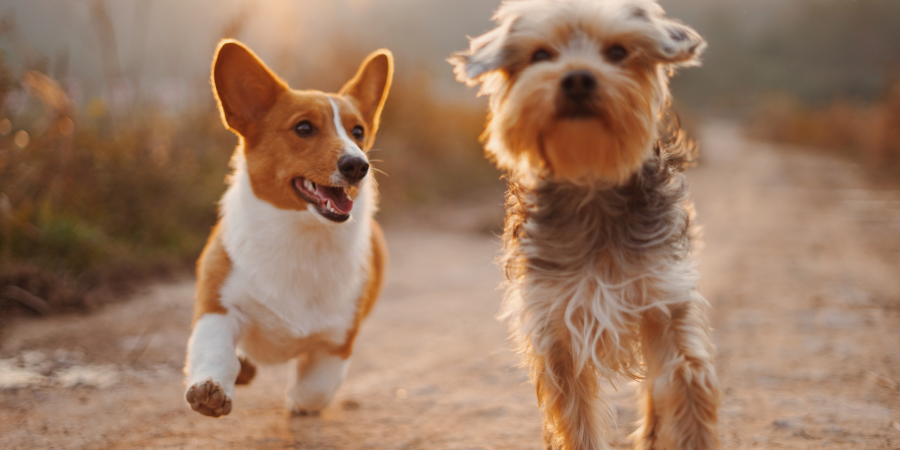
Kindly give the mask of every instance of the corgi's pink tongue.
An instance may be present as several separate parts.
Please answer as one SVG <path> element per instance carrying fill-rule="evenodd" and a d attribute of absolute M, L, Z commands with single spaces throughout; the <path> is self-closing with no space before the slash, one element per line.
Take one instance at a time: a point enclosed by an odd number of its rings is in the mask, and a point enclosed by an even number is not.
<path fill-rule="evenodd" d="M 353 201 L 342 187 L 329 187 L 318 185 L 316 187 L 316 194 L 325 201 L 325 204 L 319 206 L 327 207 L 327 202 L 329 200 L 334 210 L 341 214 L 348 214 L 351 210 L 353 205 Z"/>

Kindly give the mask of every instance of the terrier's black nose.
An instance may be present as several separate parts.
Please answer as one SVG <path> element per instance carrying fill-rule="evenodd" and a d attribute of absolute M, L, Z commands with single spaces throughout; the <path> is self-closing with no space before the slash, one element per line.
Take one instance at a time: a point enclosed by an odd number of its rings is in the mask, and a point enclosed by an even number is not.
<path fill-rule="evenodd" d="M 343 156 L 338 162 L 338 168 L 340 172 L 346 179 L 352 183 L 358 182 L 365 177 L 369 169 L 369 164 L 367 160 L 356 156 L 351 156 Z"/>
<path fill-rule="evenodd" d="M 561 82 L 561 88 L 564 94 L 570 99 L 579 101 L 584 100 L 591 96 L 597 87 L 597 79 L 590 71 L 574 71 L 565 75 Z"/>

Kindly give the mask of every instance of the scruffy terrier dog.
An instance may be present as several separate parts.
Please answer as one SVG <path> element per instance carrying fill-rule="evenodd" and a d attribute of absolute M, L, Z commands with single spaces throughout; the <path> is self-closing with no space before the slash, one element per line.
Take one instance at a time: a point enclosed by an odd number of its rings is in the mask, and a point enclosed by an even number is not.
<path fill-rule="evenodd" d="M 717 413 L 719 398 L 708 325 L 703 312 L 707 304 L 696 289 L 698 276 L 691 259 L 692 211 L 686 180 L 680 172 L 693 156 L 680 131 L 665 120 L 669 99 L 668 78 L 674 68 L 697 65 L 706 42 L 692 29 L 667 17 L 655 0 L 507 0 L 494 15 L 499 27 L 471 41 L 471 48 L 450 58 L 459 80 L 471 85 L 481 84 L 481 93 L 490 96 L 491 117 L 485 132 L 486 151 L 509 176 L 503 262 L 507 278 L 505 312 L 528 363 L 543 416 L 544 440 L 548 450 L 604 450 L 616 415 L 597 384 L 600 378 L 642 379 L 643 419 L 633 437 L 638 450 L 702 450 L 718 448 Z"/>

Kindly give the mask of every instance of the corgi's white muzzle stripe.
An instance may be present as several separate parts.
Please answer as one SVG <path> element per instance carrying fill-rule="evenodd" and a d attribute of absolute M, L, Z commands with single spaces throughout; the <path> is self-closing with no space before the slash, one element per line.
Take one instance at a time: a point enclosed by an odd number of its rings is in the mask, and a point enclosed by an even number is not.
<path fill-rule="evenodd" d="M 356 156 L 368 161 L 367 155 L 360 148 L 348 135 L 342 123 L 339 107 L 337 103 L 333 98 L 329 98 L 329 101 L 332 107 L 334 119 L 334 125 L 339 136 L 344 144 L 342 157 L 345 156 Z M 331 177 L 332 185 L 340 185 L 344 183 L 343 177 L 339 171 L 335 171 Z"/>
<path fill-rule="evenodd" d="M 368 162 L 367 155 L 361 149 L 355 141 L 349 137 L 342 123 L 339 107 L 337 103 L 333 98 L 329 98 L 329 101 L 332 107 L 334 116 L 334 125 L 339 136 L 345 145 L 343 149 L 345 156 L 356 156 L 364 159 Z"/>

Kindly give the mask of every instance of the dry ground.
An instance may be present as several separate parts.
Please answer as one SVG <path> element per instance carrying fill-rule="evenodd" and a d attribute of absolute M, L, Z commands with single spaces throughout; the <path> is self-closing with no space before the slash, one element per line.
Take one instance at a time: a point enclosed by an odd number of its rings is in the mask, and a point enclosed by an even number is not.
<path fill-rule="evenodd" d="M 539 417 L 531 388 L 506 339 L 505 326 L 497 322 L 499 269 L 491 264 L 499 240 L 479 230 L 498 217 L 498 209 L 490 206 L 442 212 L 420 222 L 398 221 L 387 229 L 393 264 L 385 294 L 361 333 L 350 375 L 334 403 L 318 418 L 291 418 L 282 412 L 288 367 L 265 368 L 250 387 L 239 388 L 233 413 L 217 420 L 193 413 L 183 401 L 182 364 L 190 321 L 192 280 L 157 287 L 92 315 L 20 321 L 2 331 L 0 350 L 0 449 L 52 448 L 395 449 L 539 449 Z M 853 165 L 806 152 L 747 142 L 729 124 L 711 124 L 702 136 L 704 161 L 689 174 L 707 243 L 701 252 L 702 290 L 711 303 L 720 378 L 726 396 L 720 413 L 723 449 L 775 448 L 900 450 L 900 192 L 873 187 Z M 612 392 L 621 420 L 613 439 L 617 448 L 628 448 L 626 438 L 636 417 L 631 386 L 620 382 Z"/>

